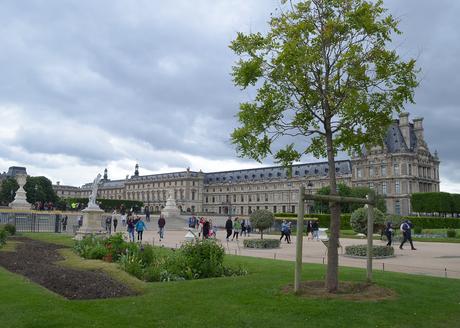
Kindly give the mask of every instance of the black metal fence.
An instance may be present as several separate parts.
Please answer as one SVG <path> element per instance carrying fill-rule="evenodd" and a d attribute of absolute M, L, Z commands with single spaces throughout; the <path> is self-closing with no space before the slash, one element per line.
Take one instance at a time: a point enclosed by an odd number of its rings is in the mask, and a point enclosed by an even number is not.
<path fill-rule="evenodd" d="M 43 213 L 37 212 L 13 212 L 9 211 L 1 212 L 0 210 L 0 224 L 13 224 L 18 232 L 54 232 L 58 233 L 62 232 L 69 233 L 75 233 L 78 227 L 78 221 L 82 214 L 78 212 L 73 213 L 47 212 Z M 101 219 L 101 227 L 105 227 L 105 221 L 107 214 Z M 64 217 L 67 216 L 67 224 L 64 224 Z"/>

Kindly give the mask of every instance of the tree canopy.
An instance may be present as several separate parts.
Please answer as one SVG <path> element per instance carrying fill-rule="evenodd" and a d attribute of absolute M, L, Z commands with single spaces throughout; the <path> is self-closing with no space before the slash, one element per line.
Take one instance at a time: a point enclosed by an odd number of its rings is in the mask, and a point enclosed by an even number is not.
<path fill-rule="evenodd" d="M 387 49 L 393 33 L 400 33 L 397 27 L 398 23 L 383 7 L 382 1 L 346 0 L 313 0 L 309 1 L 285 1 L 279 13 L 271 16 L 268 33 L 238 33 L 230 47 L 240 58 L 233 68 L 233 82 L 242 89 L 256 88 L 254 100 L 241 103 L 238 118 L 240 125 L 232 132 L 232 140 L 240 155 L 260 161 L 272 154 L 277 162 L 289 167 L 306 154 L 328 158 L 328 172 L 332 195 L 337 194 L 336 187 L 335 158 L 338 151 L 360 151 L 363 144 L 369 146 L 382 143 L 384 134 L 391 121 L 393 112 L 402 112 L 405 102 L 413 102 L 413 93 L 417 85 L 415 60 L 404 61 L 394 50 Z M 335 203 L 331 203 L 331 220 L 326 287 L 331 293 L 338 289 L 338 255 L 337 250 L 340 222 L 340 207 Z"/>

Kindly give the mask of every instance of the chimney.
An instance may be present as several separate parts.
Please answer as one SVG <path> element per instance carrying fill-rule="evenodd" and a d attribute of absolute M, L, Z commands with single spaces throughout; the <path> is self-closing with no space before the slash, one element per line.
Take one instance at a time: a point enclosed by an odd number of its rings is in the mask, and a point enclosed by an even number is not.
<path fill-rule="evenodd" d="M 414 127 L 414 131 L 417 138 L 418 142 L 419 145 L 424 142 L 424 135 L 423 122 L 423 118 L 415 118 L 413 119 Z"/>
<path fill-rule="evenodd" d="M 409 117 L 409 113 L 407 112 L 402 112 L 399 117 L 399 127 L 405 142 L 406 146 L 410 149 L 410 136 Z"/>

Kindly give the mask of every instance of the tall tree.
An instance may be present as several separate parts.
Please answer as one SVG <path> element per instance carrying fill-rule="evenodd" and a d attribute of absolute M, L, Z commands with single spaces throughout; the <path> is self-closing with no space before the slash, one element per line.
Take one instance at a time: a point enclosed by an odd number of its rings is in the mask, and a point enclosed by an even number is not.
<path fill-rule="evenodd" d="M 38 177 L 34 177 L 28 176 L 26 184 L 24 185 L 24 189 L 27 194 L 27 201 L 32 204 L 38 201 L 45 202 L 51 202 L 55 203 L 58 199 L 55 191 L 53 190 L 51 181 L 47 178 L 43 176 Z"/>
<path fill-rule="evenodd" d="M 17 190 L 19 187 L 18 183 L 17 183 L 16 179 L 12 178 L 8 178 L 4 180 L 3 180 L 1 184 L 0 193 L 0 204 L 5 205 L 7 205 L 13 201 Z"/>
<path fill-rule="evenodd" d="M 331 196 L 336 194 L 336 181 L 335 158 L 338 151 L 360 151 L 363 144 L 370 145 L 382 143 L 384 133 L 391 122 L 392 112 L 402 112 L 404 102 L 413 102 L 413 92 L 417 85 L 415 60 L 403 61 L 395 51 L 387 49 L 393 33 L 401 33 L 397 28 L 398 23 L 383 7 L 382 1 L 346 0 L 289 1 L 283 0 L 281 10 L 269 20 L 269 30 L 264 36 L 260 33 L 239 34 L 229 47 L 241 58 L 233 68 L 233 78 L 235 85 L 243 89 L 250 87 L 257 88 L 254 100 L 240 104 L 238 118 L 241 125 L 232 132 L 232 139 L 240 155 L 260 161 L 273 153 L 275 159 L 288 167 L 309 153 L 317 157 L 327 157 Z M 330 203 L 331 216 L 326 288 L 330 293 L 338 290 L 338 258 L 337 247 L 340 223 L 340 204 Z M 305 146 L 293 143 L 304 136 Z M 290 136 L 297 139 L 288 141 Z M 285 147 L 277 146 L 286 143 Z"/>

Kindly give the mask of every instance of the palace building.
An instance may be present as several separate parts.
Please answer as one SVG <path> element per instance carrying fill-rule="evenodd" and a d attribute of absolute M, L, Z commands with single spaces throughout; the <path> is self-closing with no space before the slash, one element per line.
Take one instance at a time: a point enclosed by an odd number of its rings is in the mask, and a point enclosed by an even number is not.
<path fill-rule="evenodd" d="M 326 162 L 293 165 L 291 178 L 284 167 L 279 166 L 209 173 L 186 170 L 181 172 L 147 175 L 139 175 L 139 167 L 136 163 L 134 175 L 121 180 L 109 180 L 106 168 L 98 194 L 99 198 L 137 200 L 142 201 L 153 211 L 160 211 L 165 204 L 170 191 L 173 195 L 181 211 L 220 214 L 247 215 L 258 209 L 267 209 L 276 213 L 297 211 L 298 190 L 301 185 L 305 186 L 307 191 L 314 193 L 319 189 L 328 185 L 328 166 Z M 409 122 L 409 113 L 403 113 L 390 126 L 382 145 L 368 149 L 363 148 L 361 155 L 352 156 L 351 160 L 337 161 L 335 167 L 338 183 L 344 183 L 350 186 L 367 186 L 385 197 L 388 213 L 407 216 L 411 211 L 410 195 L 415 192 L 439 191 L 439 159 L 436 152 L 431 153 L 424 139 L 422 117 Z M 54 187 L 59 197 L 88 197 L 91 192 L 91 182 L 80 187 L 58 185 Z"/>

